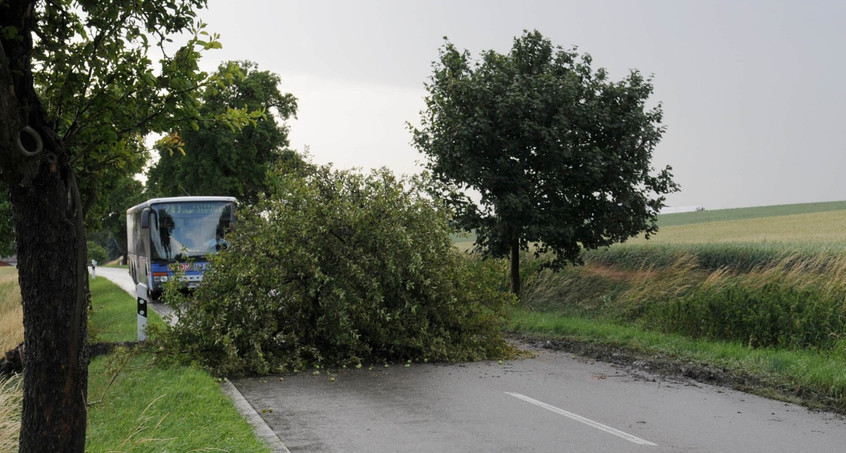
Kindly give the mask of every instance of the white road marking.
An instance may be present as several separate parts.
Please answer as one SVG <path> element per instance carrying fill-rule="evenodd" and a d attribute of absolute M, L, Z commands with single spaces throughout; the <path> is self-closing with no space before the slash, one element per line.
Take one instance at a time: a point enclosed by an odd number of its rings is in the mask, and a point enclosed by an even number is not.
<path fill-rule="evenodd" d="M 639 445 L 656 446 L 656 444 L 616 429 L 573 413 L 564 410 L 550 405 L 526 396 L 518 393 L 506 392 L 506 394 L 522 400 L 534 405 L 585 424 Z"/>

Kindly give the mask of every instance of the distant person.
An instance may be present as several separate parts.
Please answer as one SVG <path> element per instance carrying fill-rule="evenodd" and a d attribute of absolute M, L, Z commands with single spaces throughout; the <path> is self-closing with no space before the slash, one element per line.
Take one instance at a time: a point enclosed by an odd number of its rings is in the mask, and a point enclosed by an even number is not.
<path fill-rule="evenodd" d="M 96 279 L 96 271 L 97 261 L 93 259 L 91 261 L 92 275 L 92 279 Z"/>

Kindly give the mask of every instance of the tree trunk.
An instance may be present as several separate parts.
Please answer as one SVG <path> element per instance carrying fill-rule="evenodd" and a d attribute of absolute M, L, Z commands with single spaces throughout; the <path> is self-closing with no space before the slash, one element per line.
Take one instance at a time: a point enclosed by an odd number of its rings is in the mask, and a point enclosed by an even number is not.
<path fill-rule="evenodd" d="M 69 156 L 63 142 L 50 126 L 34 88 L 31 63 L 34 0 L 11 0 L 4 3 L 0 26 L 14 28 L 18 34 L 11 38 L 0 38 L 0 175 L 9 188 L 16 245 L 23 310 L 25 347 L 24 366 L 24 389 L 20 444 L 20 452 L 83 452 L 85 446 L 88 361 L 87 344 L 87 285 L 86 254 L 81 203 Z"/>
<path fill-rule="evenodd" d="M 23 303 L 26 354 L 24 369 L 24 390 L 20 452 L 84 452 L 87 417 L 86 405 L 88 372 L 87 335 L 87 278 L 85 242 L 79 200 L 72 174 L 66 182 L 47 171 L 47 175 L 39 176 L 30 188 L 13 187 L 11 193 L 14 221 L 16 231 L 19 278 Z"/>
<path fill-rule="evenodd" d="M 520 264 L 520 254 L 519 239 L 516 238 L 512 240 L 510 248 L 510 268 L 511 290 L 512 293 L 519 298 L 521 291 Z"/>

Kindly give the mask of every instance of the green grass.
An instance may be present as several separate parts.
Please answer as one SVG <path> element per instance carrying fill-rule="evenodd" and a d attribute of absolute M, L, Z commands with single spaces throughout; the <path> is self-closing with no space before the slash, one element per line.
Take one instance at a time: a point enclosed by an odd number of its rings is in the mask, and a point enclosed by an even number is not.
<path fill-rule="evenodd" d="M 129 359 L 112 385 L 105 391 L 116 371 L 127 357 L 129 352 L 119 350 L 115 354 L 94 359 L 89 368 L 89 399 L 96 401 L 106 392 L 102 402 L 89 408 L 89 425 L 86 452 L 222 451 L 229 452 L 261 452 L 270 450 L 255 438 L 251 427 L 235 409 L 229 399 L 221 391 L 218 383 L 205 372 L 195 369 L 176 366 L 164 368 L 153 363 L 153 354 L 135 352 Z"/>
<path fill-rule="evenodd" d="M 223 451 L 230 452 L 257 452 L 269 450 L 255 438 L 252 428 L 237 411 L 212 377 L 205 372 L 192 368 L 176 366 L 165 367 L 154 364 L 154 353 L 141 347 L 130 355 L 126 349 L 120 349 L 112 354 L 93 359 L 89 369 L 89 401 L 102 401 L 89 407 L 89 425 L 86 451 L 95 452 Z M 93 313 L 90 318 L 91 329 L 98 341 L 118 342 L 135 340 L 137 332 L 136 300 L 105 278 L 91 280 Z M 163 321 L 152 312 L 148 319 L 148 325 L 164 326 Z"/>
<path fill-rule="evenodd" d="M 90 342 L 108 342 L 113 343 L 137 340 L 137 325 L 136 300 L 106 278 L 89 279 L 92 296 L 92 310 L 89 318 Z M 148 327 L 164 328 L 165 324 L 152 310 L 148 318 Z"/>

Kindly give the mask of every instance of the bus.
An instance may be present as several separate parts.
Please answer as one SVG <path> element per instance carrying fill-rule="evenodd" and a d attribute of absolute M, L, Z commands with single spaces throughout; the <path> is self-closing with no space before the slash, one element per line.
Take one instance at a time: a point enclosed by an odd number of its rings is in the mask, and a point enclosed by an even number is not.
<path fill-rule="evenodd" d="M 208 256 L 229 245 L 222 237 L 234 222 L 234 212 L 237 202 L 234 197 L 210 196 L 186 196 L 152 199 L 127 209 L 127 249 L 129 272 L 136 286 L 138 298 L 150 301 L 158 299 L 165 283 L 174 278 L 175 269 L 187 289 L 194 288 L 202 281 L 204 271 L 208 268 Z"/>

